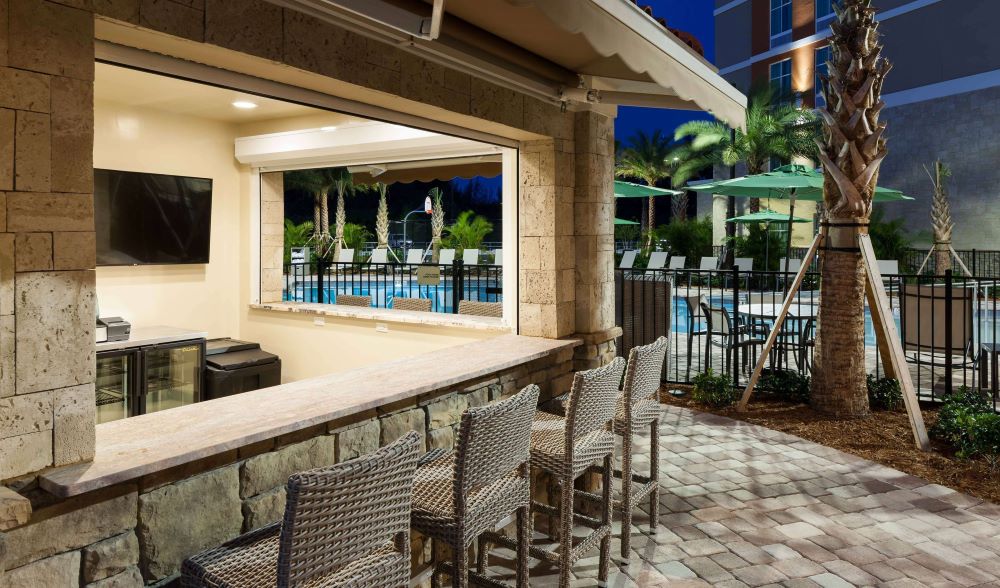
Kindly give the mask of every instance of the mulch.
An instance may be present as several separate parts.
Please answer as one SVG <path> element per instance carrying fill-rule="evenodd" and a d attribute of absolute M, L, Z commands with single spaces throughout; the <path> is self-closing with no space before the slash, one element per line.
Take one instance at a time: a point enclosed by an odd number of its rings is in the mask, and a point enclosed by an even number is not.
<path fill-rule="evenodd" d="M 995 503 L 1000 503 L 1000 472 L 994 471 L 984 459 L 957 459 L 947 445 L 932 439 L 933 450 L 929 452 L 920 451 L 915 444 L 906 412 L 874 412 L 867 418 L 849 420 L 837 419 L 820 413 L 803 404 L 793 404 L 757 397 L 750 402 L 747 412 L 739 413 L 734 406 L 717 409 L 706 407 L 691 400 L 689 395 L 678 397 L 668 394 L 666 387 L 661 395 L 662 402 L 705 412 L 709 412 L 787 433 L 858 456 Z M 937 407 L 924 404 L 922 411 L 928 431 L 937 420 Z"/>

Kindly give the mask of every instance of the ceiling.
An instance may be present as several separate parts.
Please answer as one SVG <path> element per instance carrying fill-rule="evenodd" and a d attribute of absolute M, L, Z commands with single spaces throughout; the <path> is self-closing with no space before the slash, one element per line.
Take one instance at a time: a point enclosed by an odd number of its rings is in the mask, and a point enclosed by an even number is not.
<path fill-rule="evenodd" d="M 246 93 L 101 63 L 96 63 L 95 68 L 95 100 L 128 104 L 229 123 L 243 123 L 318 114 L 325 112 L 314 108 L 252 95 Z M 259 106 L 250 110 L 243 110 L 233 107 L 231 103 L 238 100 L 251 101 Z M 351 118 L 337 115 L 340 119 Z"/>

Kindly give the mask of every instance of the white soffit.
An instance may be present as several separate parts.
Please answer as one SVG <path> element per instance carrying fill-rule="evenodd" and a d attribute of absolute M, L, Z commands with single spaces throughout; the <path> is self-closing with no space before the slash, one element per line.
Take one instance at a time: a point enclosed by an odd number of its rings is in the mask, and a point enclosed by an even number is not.
<path fill-rule="evenodd" d="M 501 149 L 497 146 L 388 123 L 372 122 L 332 128 L 309 129 L 236 138 L 235 143 L 235 156 L 240 163 L 262 168 L 300 168 L 311 165 L 326 167 L 444 159 L 499 154 Z"/>

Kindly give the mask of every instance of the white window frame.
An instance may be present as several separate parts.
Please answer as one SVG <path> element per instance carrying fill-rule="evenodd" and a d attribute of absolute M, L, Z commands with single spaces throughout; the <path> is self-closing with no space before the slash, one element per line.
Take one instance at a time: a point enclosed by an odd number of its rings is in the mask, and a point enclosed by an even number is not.
<path fill-rule="evenodd" d="M 790 42 L 793 28 L 791 15 L 792 7 L 792 0 L 770 0 L 769 22 L 770 32 L 770 47 L 775 47 Z M 787 9 L 789 16 L 787 26 L 788 27 L 777 32 L 774 29 L 774 16 L 775 12 L 783 12 Z M 779 20 L 784 20 L 780 17 Z"/>
<path fill-rule="evenodd" d="M 822 86 L 819 74 L 821 67 L 825 67 L 825 61 L 821 61 L 819 54 L 825 50 L 828 54 L 830 50 L 830 45 L 826 45 L 821 47 L 816 48 L 814 54 L 814 107 L 818 109 L 825 105 L 825 99 L 822 93 Z M 822 106 L 819 102 L 823 101 Z"/>

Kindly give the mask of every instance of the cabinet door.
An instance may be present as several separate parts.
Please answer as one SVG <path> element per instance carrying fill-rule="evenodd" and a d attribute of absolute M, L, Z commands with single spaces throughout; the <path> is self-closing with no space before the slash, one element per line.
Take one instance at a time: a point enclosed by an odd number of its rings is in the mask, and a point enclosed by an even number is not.
<path fill-rule="evenodd" d="M 96 394 L 96 411 L 98 424 L 128 417 L 134 415 L 135 385 L 135 372 L 136 354 L 132 352 L 111 352 L 98 354 L 97 358 L 95 390 Z"/>
<path fill-rule="evenodd" d="M 200 401 L 201 393 L 204 343 L 199 341 L 147 348 L 143 352 L 143 374 L 144 380 L 143 413 L 152 413 Z"/>

